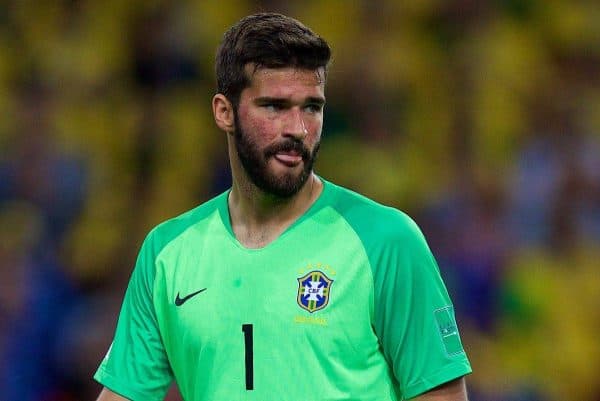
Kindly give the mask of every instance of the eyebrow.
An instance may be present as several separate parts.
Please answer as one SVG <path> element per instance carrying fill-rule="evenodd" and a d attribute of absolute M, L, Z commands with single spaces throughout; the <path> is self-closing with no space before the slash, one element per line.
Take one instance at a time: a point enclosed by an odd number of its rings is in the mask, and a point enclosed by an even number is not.
<path fill-rule="evenodd" d="M 259 97 L 254 100 L 255 103 L 259 103 L 263 104 L 267 103 L 282 104 L 286 104 L 290 103 L 289 99 L 283 98 L 264 96 L 266 97 Z M 325 98 L 321 97 L 308 97 L 304 103 L 307 104 L 317 104 L 321 106 L 325 104 Z"/>

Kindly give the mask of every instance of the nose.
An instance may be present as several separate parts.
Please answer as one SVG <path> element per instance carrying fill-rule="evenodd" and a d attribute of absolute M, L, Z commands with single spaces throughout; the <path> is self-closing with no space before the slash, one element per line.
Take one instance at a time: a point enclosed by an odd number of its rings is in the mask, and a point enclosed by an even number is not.
<path fill-rule="evenodd" d="M 284 135 L 292 136 L 298 139 L 303 139 L 307 136 L 308 132 L 305 121 L 304 121 L 301 110 L 294 108 L 290 110 L 287 123 L 285 129 Z"/>

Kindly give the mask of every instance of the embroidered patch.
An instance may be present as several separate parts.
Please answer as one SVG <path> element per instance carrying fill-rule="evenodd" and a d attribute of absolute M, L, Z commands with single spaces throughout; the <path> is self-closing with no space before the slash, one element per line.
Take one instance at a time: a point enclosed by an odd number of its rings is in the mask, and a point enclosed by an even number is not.
<path fill-rule="evenodd" d="M 297 279 L 298 281 L 298 287 L 297 302 L 300 307 L 311 313 L 325 308 L 329 302 L 333 280 L 328 278 L 323 272 L 316 270 L 310 272 L 304 276 Z"/>
<path fill-rule="evenodd" d="M 447 353 L 450 356 L 464 352 L 464 350 L 460 338 L 455 318 L 453 306 L 448 306 L 443 308 L 438 309 L 434 312 L 440 335 Z"/>

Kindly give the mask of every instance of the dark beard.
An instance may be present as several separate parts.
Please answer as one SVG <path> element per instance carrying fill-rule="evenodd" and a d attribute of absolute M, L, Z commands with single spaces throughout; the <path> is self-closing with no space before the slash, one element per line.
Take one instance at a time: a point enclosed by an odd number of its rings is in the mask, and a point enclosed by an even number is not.
<path fill-rule="evenodd" d="M 248 176 L 254 185 L 264 192 L 280 198 L 287 198 L 291 197 L 299 192 L 309 178 L 321 143 L 317 143 L 312 153 L 307 149 L 301 141 L 293 138 L 288 138 L 261 151 L 253 141 L 249 140 L 247 135 L 243 131 L 236 112 L 235 113 L 235 131 L 234 135 L 236 151 L 239 159 Z M 287 174 L 287 173 L 280 177 L 273 174 L 268 170 L 268 160 L 280 151 L 288 152 L 294 151 L 301 155 L 303 162 L 303 169 L 299 175 Z"/>

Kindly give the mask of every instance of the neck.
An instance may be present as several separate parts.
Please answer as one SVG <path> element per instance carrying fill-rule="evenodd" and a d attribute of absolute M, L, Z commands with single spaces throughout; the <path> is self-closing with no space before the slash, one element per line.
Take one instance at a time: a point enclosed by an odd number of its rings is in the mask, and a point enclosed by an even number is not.
<path fill-rule="evenodd" d="M 310 208 L 322 191 L 323 184 L 313 172 L 298 193 L 288 198 L 282 198 L 263 192 L 247 179 L 238 180 L 234 174 L 232 190 L 228 200 L 231 223 L 235 236 L 241 244 L 249 248 L 260 248 L 266 246 L 280 235 L 295 221 Z"/>

